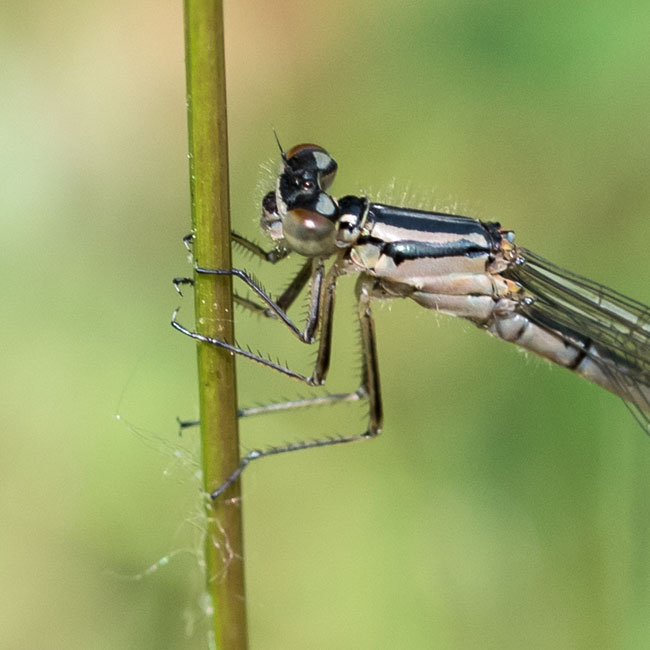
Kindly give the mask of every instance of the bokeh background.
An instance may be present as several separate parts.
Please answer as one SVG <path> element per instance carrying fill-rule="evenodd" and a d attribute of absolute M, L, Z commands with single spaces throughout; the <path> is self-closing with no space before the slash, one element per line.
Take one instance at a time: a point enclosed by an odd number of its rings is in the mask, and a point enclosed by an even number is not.
<path fill-rule="evenodd" d="M 194 432 L 178 436 L 175 418 L 196 416 L 194 346 L 168 327 L 178 300 L 169 280 L 191 270 L 180 239 L 189 230 L 189 210 L 181 3 L 169 1 L 61 3 L 5 1 L 0 10 L 2 301 L 0 556 L 0 648 L 204 648 L 198 458 Z M 634 649 L 650 646 L 650 443 L 617 398 L 472 328 L 404 302 L 375 308 L 386 415 L 384 434 L 375 443 L 283 456 L 251 466 L 244 479 L 245 542 L 251 648 Z M 312 140 L 329 148 L 340 164 L 337 193 L 370 192 L 375 196 L 497 220 L 516 230 L 519 242 L 558 263 L 650 303 L 650 3 L 631 0 L 590 2 L 304 1 L 225 0 L 233 222 L 238 231 L 256 238 L 260 197 L 271 182 L 263 167 L 278 159 L 271 126 L 286 145 Z M 242 439 L 246 447 L 363 430 L 364 408 L 344 406 L 242 422 Z M 359 366 L 351 280 L 341 282 L 330 390 L 355 388 Z M 236 318 L 237 338 L 308 369 L 314 355 L 280 327 L 239 311 Z M 237 374 L 242 405 L 307 394 L 302 387 L 240 361 Z M 270 270 L 235 256 L 279 293 L 299 261 Z M 180 315 L 191 323 L 190 299 Z"/>

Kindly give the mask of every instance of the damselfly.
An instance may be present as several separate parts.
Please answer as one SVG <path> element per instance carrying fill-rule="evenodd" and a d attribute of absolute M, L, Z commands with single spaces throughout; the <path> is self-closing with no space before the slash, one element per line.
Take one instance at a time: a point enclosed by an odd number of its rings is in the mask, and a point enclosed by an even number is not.
<path fill-rule="evenodd" d="M 650 308 L 604 286 L 560 268 L 515 243 L 514 233 L 496 223 L 460 216 L 374 203 L 362 196 L 332 197 L 328 192 L 336 174 L 337 164 L 327 151 L 318 145 L 302 144 L 281 152 L 283 166 L 274 190 L 263 197 L 261 227 L 275 244 L 269 252 L 233 232 L 233 241 L 264 260 L 275 263 L 294 252 L 307 259 L 287 290 L 275 301 L 245 270 L 195 268 L 198 273 L 235 276 L 250 288 L 260 302 L 235 296 L 242 305 L 280 320 L 302 343 L 313 344 L 319 334 L 317 359 L 312 374 L 307 376 L 234 344 L 188 330 L 173 319 L 172 326 L 196 340 L 223 348 L 312 386 L 324 385 L 330 364 L 334 303 L 337 279 L 344 274 L 358 274 L 356 289 L 361 336 L 362 364 L 361 386 L 354 392 L 277 404 L 255 410 L 270 411 L 326 403 L 368 399 L 370 420 L 364 433 L 302 442 L 252 452 L 242 458 L 240 467 L 211 495 L 214 499 L 233 483 L 252 460 L 270 455 L 373 438 L 382 429 L 382 402 L 371 304 L 374 299 L 410 298 L 426 308 L 466 319 L 505 341 L 512 342 L 599 385 L 621 397 L 644 430 L 650 434 Z M 286 312 L 309 281 L 310 289 L 308 316 L 302 329 L 292 321 Z M 192 281 L 178 278 L 176 284 Z"/>

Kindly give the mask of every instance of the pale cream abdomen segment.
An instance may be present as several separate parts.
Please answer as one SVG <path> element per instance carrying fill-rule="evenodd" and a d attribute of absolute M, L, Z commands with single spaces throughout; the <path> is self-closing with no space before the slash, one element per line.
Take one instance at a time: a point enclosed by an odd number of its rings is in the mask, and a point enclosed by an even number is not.
<path fill-rule="evenodd" d="M 513 311 L 516 304 L 510 300 L 501 300 L 495 307 L 492 322 L 486 327 L 490 333 L 506 341 L 511 342 L 547 360 L 571 370 L 577 374 L 626 400 L 631 401 L 644 411 L 650 411 L 650 388 L 635 381 L 627 375 L 624 361 L 619 362 L 604 354 L 595 344 L 589 344 L 585 349 L 579 341 L 569 342 L 561 334 L 550 331 L 532 322 L 524 315 Z"/>

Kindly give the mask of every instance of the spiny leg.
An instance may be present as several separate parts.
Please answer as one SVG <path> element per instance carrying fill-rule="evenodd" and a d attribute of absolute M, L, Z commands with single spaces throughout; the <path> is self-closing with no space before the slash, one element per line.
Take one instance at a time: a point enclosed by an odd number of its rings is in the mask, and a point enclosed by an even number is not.
<path fill-rule="evenodd" d="M 289 285 L 276 301 L 276 303 L 285 313 L 289 309 L 312 275 L 312 262 L 309 258 L 294 277 Z M 276 317 L 276 313 L 268 307 L 262 305 L 248 298 L 233 294 L 234 301 L 243 307 L 255 313 L 272 318 Z M 194 279 L 187 277 L 178 277 L 173 279 L 174 286 L 179 295 L 183 296 L 182 292 L 180 287 L 184 285 L 194 286 Z"/>
<path fill-rule="evenodd" d="M 255 256 L 263 260 L 274 264 L 279 261 L 286 258 L 289 254 L 290 250 L 286 248 L 275 248 L 267 251 L 254 242 L 231 230 L 231 237 L 232 241 L 251 253 Z"/>
<path fill-rule="evenodd" d="M 298 339 L 307 343 L 313 343 L 314 335 L 318 325 L 320 296 L 324 272 L 324 262 L 319 259 L 314 259 L 312 263 L 312 270 L 311 274 L 312 282 L 310 303 L 307 320 L 302 331 L 295 325 L 286 312 L 246 271 L 239 269 L 208 269 L 199 266 L 195 267 L 197 273 L 209 275 L 232 276 L 240 279 L 265 303 L 275 316 L 279 318 Z M 293 293 L 293 282 L 291 288 Z"/>
<path fill-rule="evenodd" d="M 238 418 L 243 418 L 272 413 L 282 412 L 295 409 L 317 406 L 329 405 L 352 402 L 358 402 L 367 397 L 365 388 L 361 386 L 355 392 L 347 393 L 333 393 L 320 396 L 277 402 L 238 409 L 237 414 Z M 185 429 L 195 427 L 200 425 L 200 420 L 196 419 L 192 420 L 181 420 L 177 418 L 180 433 Z"/>
<path fill-rule="evenodd" d="M 313 264 L 312 260 L 307 259 L 299 271 L 294 277 L 289 285 L 276 301 L 278 306 L 286 312 L 291 306 L 302 291 L 312 275 Z"/>
<path fill-rule="evenodd" d="M 335 290 L 339 271 L 336 261 L 328 273 L 323 292 L 323 261 L 315 259 L 309 313 L 304 332 L 300 333 L 278 306 L 253 280 L 242 271 L 214 270 L 197 268 L 197 271 L 218 275 L 233 275 L 242 279 L 279 315 L 285 324 L 305 342 L 311 343 L 321 318 L 323 323 L 316 364 L 312 376 L 308 377 L 231 344 L 187 330 L 175 320 L 176 311 L 172 319 L 172 324 L 176 329 L 197 340 L 224 348 L 261 363 L 281 372 L 311 385 L 322 385 L 328 372 L 331 355 L 331 341 Z M 241 459 L 240 465 L 220 487 L 209 495 L 215 499 L 237 480 L 247 465 L 255 459 L 287 452 L 346 443 L 376 435 L 378 432 L 374 426 L 372 431 L 367 431 L 362 434 L 293 443 L 285 446 L 252 451 Z M 331 401 L 351 401 L 365 396 L 365 389 L 360 389 L 354 393 L 333 397 Z M 313 400 L 299 400 L 300 406 L 313 405 Z M 284 408 L 291 408 L 298 405 L 284 403 Z"/>
<path fill-rule="evenodd" d="M 287 400 L 270 404 L 240 409 L 238 411 L 238 417 L 242 418 L 267 413 L 328 404 L 357 401 L 366 397 L 365 389 L 361 386 L 357 391 L 350 393 L 340 393 L 294 400 Z M 325 326 L 324 330 L 330 335 L 321 336 L 321 342 L 316 366 L 312 375 L 313 385 L 318 385 L 322 384 L 329 365 L 331 344 L 333 301 L 333 289 L 324 293 L 329 298 L 324 301 L 324 306 L 320 308 Z M 311 261 L 308 260 L 287 290 L 277 301 L 278 306 L 287 294 L 292 294 L 296 287 L 303 286 L 309 276 L 305 274 L 305 270 L 311 270 Z M 200 420 L 183 420 L 177 419 L 180 431 L 200 424 Z M 190 283 L 192 279 L 184 278 L 176 278 L 173 283 Z M 267 359 L 263 359 L 264 365 L 268 365 L 277 370 L 277 366 L 269 364 Z M 186 334 L 185 329 L 172 322 L 175 327 Z M 305 380 L 305 377 L 298 377 L 292 372 L 291 377 Z M 260 307 L 258 308 L 266 313 L 266 308 Z M 244 356 L 250 357 L 250 349 Z M 336 275 L 332 280 L 336 281 Z"/>
<path fill-rule="evenodd" d="M 239 234 L 231 230 L 231 240 L 253 254 L 255 256 L 263 260 L 274 264 L 279 261 L 286 258 L 289 254 L 290 250 L 286 248 L 278 247 L 267 251 L 254 242 Z M 182 238 L 183 243 L 186 249 L 193 254 L 193 245 L 195 237 L 194 233 L 190 233 Z"/>
<path fill-rule="evenodd" d="M 331 446 L 370 438 L 369 434 L 364 434 L 342 437 L 312 440 L 294 443 L 283 446 L 272 447 L 262 450 L 255 450 L 242 457 L 239 467 L 233 472 L 223 484 L 209 495 L 212 500 L 216 499 L 230 487 L 240 476 L 246 467 L 254 460 L 279 454 L 315 448 Z"/>
<path fill-rule="evenodd" d="M 371 299 L 382 294 L 375 291 L 374 284 L 374 279 L 361 276 L 357 283 L 356 290 L 358 301 L 358 312 L 360 324 L 363 368 L 361 389 L 363 388 L 368 398 L 369 408 L 369 414 L 368 435 L 375 436 L 381 432 L 383 424 L 383 410 L 377 354 L 375 328 L 371 308 Z"/>
<path fill-rule="evenodd" d="M 307 259 L 297 274 L 276 302 L 277 306 L 285 312 L 289 309 L 312 275 L 314 264 L 311 259 Z M 295 400 L 238 410 L 238 417 L 245 417 L 262 413 L 266 410 L 271 411 L 277 411 L 300 407 L 312 400 Z M 250 310 L 268 317 L 276 318 L 276 313 L 269 308 L 235 294 L 234 299 L 237 303 Z M 339 401 L 349 401 L 363 397 L 345 394 L 341 395 L 323 396 L 313 399 L 314 404 L 318 403 L 322 404 Z M 274 250 L 266 253 L 257 245 L 233 233 L 233 237 L 238 239 L 239 243 L 244 242 L 256 250 L 256 254 L 273 263 L 278 260 L 272 256 Z M 183 295 L 180 287 L 184 285 L 194 285 L 194 279 L 186 277 L 180 277 L 173 280 L 174 285 L 179 294 Z M 179 432 L 186 428 L 200 425 L 200 420 L 178 420 Z M 310 302 L 312 318 L 317 322 L 317 314 L 313 315 L 313 306 L 318 307 L 319 298 L 317 293 Z M 188 249 L 193 239 L 193 235 L 188 235 L 183 240 Z M 186 330 L 173 322 L 174 327 L 186 334 Z"/>
<path fill-rule="evenodd" d="M 324 266 L 322 260 L 315 260 L 313 264 L 306 263 L 279 300 L 275 302 L 248 274 L 240 270 L 215 270 L 196 267 L 197 272 L 218 275 L 231 275 L 242 279 L 268 306 L 268 310 L 281 319 L 290 330 L 303 342 L 312 343 L 320 323 L 321 333 L 316 363 L 311 377 L 303 375 L 239 347 L 188 330 L 175 321 L 176 311 L 171 322 L 174 327 L 194 339 L 219 346 L 268 366 L 311 385 L 323 385 L 330 365 L 334 302 L 336 283 L 339 273 L 339 259 L 334 263 L 323 283 Z M 250 462 L 259 458 L 305 449 L 335 445 L 373 437 L 381 431 L 382 411 L 373 321 L 370 306 L 370 282 L 360 277 L 357 289 L 363 360 L 362 385 L 355 392 L 302 400 L 289 401 L 240 411 L 242 416 L 319 404 L 358 400 L 367 396 L 369 400 L 370 416 L 367 430 L 361 434 L 293 443 L 288 445 L 253 451 L 243 457 L 240 464 L 227 481 L 209 496 L 214 499 L 224 492 L 241 474 Z M 313 277 L 308 317 L 302 333 L 289 318 L 286 312 L 304 286 L 309 276 Z M 269 255 L 256 245 L 241 238 L 239 243 L 258 256 L 273 262 Z"/>
<path fill-rule="evenodd" d="M 233 293 L 233 301 L 252 312 L 269 317 L 275 318 L 275 314 L 265 307 L 248 298 Z M 183 297 L 181 286 L 186 285 L 194 287 L 194 278 L 184 277 L 175 277 L 173 281 L 174 286 L 179 295 Z"/>
<path fill-rule="evenodd" d="M 231 235 L 232 241 L 262 260 L 274 264 L 286 258 L 289 254 L 289 249 L 283 248 L 275 248 L 268 251 L 257 244 L 233 231 Z M 311 276 L 312 269 L 311 260 L 308 259 L 287 288 L 277 300 L 277 304 L 286 312 L 300 293 Z M 275 319 L 276 315 L 271 309 L 244 297 L 234 294 L 233 298 L 238 304 L 251 311 Z M 177 291 L 182 297 L 181 285 L 194 285 L 194 279 L 185 277 L 183 278 L 174 278 L 173 283 Z M 194 234 L 190 233 L 183 238 L 183 242 L 188 251 L 192 252 L 192 246 L 194 239 Z"/>
<path fill-rule="evenodd" d="M 316 362 L 311 376 L 301 374 L 252 352 L 218 339 L 208 337 L 196 332 L 192 332 L 181 326 L 175 319 L 176 312 L 171 323 L 174 327 L 194 339 L 218 346 L 277 370 L 282 373 L 302 381 L 312 386 L 321 386 L 324 382 L 330 366 L 332 330 L 336 283 L 340 273 L 339 260 L 334 262 L 324 279 L 324 264 L 322 259 L 314 259 L 312 263 L 312 282 L 308 315 L 302 332 L 274 300 L 244 271 L 237 269 L 204 269 L 198 266 L 196 272 L 217 275 L 232 275 L 241 279 L 265 301 L 273 311 L 297 338 L 307 344 L 313 343 L 316 332 L 320 326 L 321 331 Z"/>
<path fill-rule="evenodd" d="M 312 260 L 307 259 L 288 287 L 276 301 L 278 306 L 286 312 L 291 306 L 306 284 L 312 274 Z M 290 251 L 285 248 L 277 248 L 267 251 L 254 242 L 251 241 L 233 231 L 231 235 L 233 241 L 257 257 L 269 263 L 273 264 L 286 258 Z M 261 307 L 255 311 L 262 311 L 268 316 L 274 317 L 276 315 L 267 308 Z"/>
<path fill-rule="evenodd" d="M 361 277 L 357 284 L 358 310 L 360 325 L 363 363 L 362 384 L 355 393 L 343 394 L 345 398 L 338 401 L 346 401 L 353 396 L 367 396 L 369 401 L 369 420 L 367 430 L 361 434 L 299 442 L 277 447 L 272 447 L 262 450 L 253 450 L 242 458 L 239 466 L 218 489 L 210 494 L 211 499 L 216 498 L 238 479 L 246 467 L 254 460 L 274 455 L 313 448 L 331 446 L 376 437 L 381 431 L 383 415 L 374 326 L 370 303 L 374 293 L 374 280 Z M 321 341 L 314 376 L 320 376 L 324 381 L 329 365 L 334 295 L 337 271 L 333 270 L 323 293 Z M 311 400 L 303 400 L 301 406 L 312 406 Z"/>
<path fill-rule="evenodd" d="M 324 270 L 324 264 L 322 260 L 314 259 L 310 303 L 307 321 L 302 332 L 287 315 L 268 294 L 243 271 L 238 269 L 204 269 L 197 267 L 197 272 L 216 275 L 230 275 L 240 278 L 260 296 L 280 319 L 299 340 L 309 344 L 313 343 L 319 320 L 320 299 Z M 304 382 L 310 385 L 319 385 L 310 377 L 294 371 L 278 363 L 264 357 L 260 354 L 216 338 L 209 337 L 184 327 L 176 319 L 178 309 L 173 314 L 171 324 L 175 329 L 196 340 L 220 347 L 274 369 L 286 375 Z"/>

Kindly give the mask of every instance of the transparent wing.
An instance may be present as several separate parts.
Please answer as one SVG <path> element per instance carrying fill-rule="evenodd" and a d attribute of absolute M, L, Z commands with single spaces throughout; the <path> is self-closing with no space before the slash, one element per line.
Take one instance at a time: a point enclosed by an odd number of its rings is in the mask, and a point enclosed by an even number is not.
<path fill-rule="evenodd" d="M 509 268 L 507 274 L 521 284 L 534 300 L 521 305 L 520 311 L 536 324 L 559 335 L 569 344 L 583 349 L 587 357 L 608 377 L 611 389 L 623 399 L 639 424 L 650 436 L 650 307 L 609 288 L 559 267 L 526 249 L 518 248 L 524 261 Z"/>

